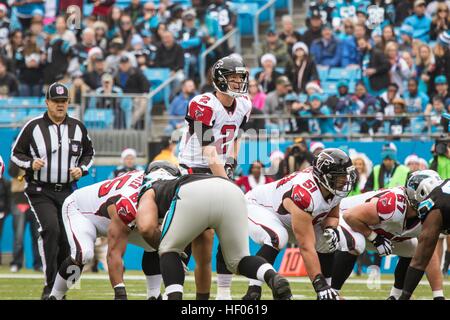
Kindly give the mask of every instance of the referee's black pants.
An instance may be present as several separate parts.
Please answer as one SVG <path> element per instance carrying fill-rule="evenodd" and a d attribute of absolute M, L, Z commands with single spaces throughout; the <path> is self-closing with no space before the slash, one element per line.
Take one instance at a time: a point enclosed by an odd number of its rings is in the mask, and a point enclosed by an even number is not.
<path fill-rule="evenodd" d="M 68 242 L 62 218 L 62 206 L 64 201 L 72 192 L 72 188 L 66 188 L 60 191 L 56 191 L 51 187 L 36 185 L 30 182 L 25 192 L 31 207 L 36 216 L 39 228 L 39 234 L 38 245 L 44 271 L 45 275 L 45 281 L 46 291 L 52 288 L 60 265 L 70 254 L 70 246 Z"/>

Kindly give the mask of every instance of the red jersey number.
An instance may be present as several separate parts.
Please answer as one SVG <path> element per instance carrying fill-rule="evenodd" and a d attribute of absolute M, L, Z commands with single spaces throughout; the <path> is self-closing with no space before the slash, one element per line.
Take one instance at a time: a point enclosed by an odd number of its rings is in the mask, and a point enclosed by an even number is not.
<path fill-rule="evenodd" d="M 115 190 L 118 190 L 122 188 L 128 181 L 131 177 L 131 175 L 130 175 L 124 174 L 126 175 L 119 176 L 119 177 L 112 180 L 110 180 L 101 185 L 99 189 L 98 196 L 100 198 L 105 196 L 108 195 L 111 190 L 115 187 Z"/>
<path fill-rule="evenodd" d="M 234 138 L 236 129 L 236 125 L 224 125 L 221 130 L 221 133 L 224 137 L 219 140 L 220 142 L 220 146 L 218 149 L 218 154 L 226 154 L 228 150 L 229 144 Z"/>

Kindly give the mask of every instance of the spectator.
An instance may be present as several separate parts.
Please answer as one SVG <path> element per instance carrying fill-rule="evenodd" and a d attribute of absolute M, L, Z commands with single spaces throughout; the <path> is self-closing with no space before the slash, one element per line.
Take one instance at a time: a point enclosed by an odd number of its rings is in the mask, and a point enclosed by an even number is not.
<path fill-rule="evenodd" d="M 116 35 L 116 36 L 121 38 L 123 42 L 124 46 L 125 51 L 130 51 L 131 49 L 131 40 L 133 36 L 134 32 L 134 29 L 132 21 L 130 16 L 126 14 L 122 14 L 120 18 L 120 23 L 118 31 Z"/>
<path fill-rule="evenodd" d="M 330 3 L 326 0 L 318 0 L 314 1 L 309 2 L 309 8 L 307 14 L 306 24 L 309 25 L 311 22 L 312 17 L 320 17 L 323 23 L 331 23 L 332 21 L 332 14 L 335 7 L 335 5 Z"/>
<path fill-rule="evenodd" d="M 119 85 L 125 93 L 137 93 L 139 94 L 148 93 L 150 87 L 150 83 L 140 70 L 141 69 L 135 68 L 131 65 L 130 60 L 127 56 L 121 56 L 119 63 L 119 71 L 116 76 L 115 83 Z"/>
<path fill-rule="evenodd" d="M 358 41 L 358 48 L 361 52 L 362 59 L 361 60 L 361 68 L 365 77 L 368 77 L 369 82 L 371 91 L 377 92 L 384 91 L 387 87 L 390 81 L 389 74 L 390 64 L 383 52 L 376 48 L 371 46 L 368 40 L 364 38 L 360 38 Z"/>
<path fill-rule="evenodd" d="M 184 55 L 183 50 L 181 46 L 175 42 L 174 37 L 169 31 L 165 31 L 162 36 L 162 44 L 158 47 L 155 60 L 156 60 L 156 66 L 163 68 L 170 68 L 172 74 L 179 70 L 183 70 L 184 66 Z"/>
<path fill-rule="evenodd" d="M 321 38 L 322 22 L 323 24 L 319 10 L 313 10 L 311 14 L 310 21 L 308 28 L 305 32 L 302 37 L 304 43 L 305 43 L 309 48 L 313 42 L 313 41 L 317 40 Z"/>
<path fill-rule="evenodd" d="M 78 58 L 78 62 L 80 66 L 86 65 L 85 64 L 86 60 L 88 57 L 89 52 L 92 48 L 96 47 L 95 32 L 92 28 L 87 28 L 83 30 L 81 37 L 81 43 L 78 43 L 74 48 L 74 55 Z"/>
<path fill-rule="evenodd" d="M 410 173 L 421 170 L 420 167 L 420 161 L 419 157 L 415 154 L 411 154 L 405 158 L 404 165 L 409 168 Z"/>
<path fill-rule="evenodd" d="M 242 176 L 236 181 L 236 185 L 238 186 L 246 193 L 258 186 L 270 183 L 274 181 L 272 178 L 263 175 L 263 171 L 264 165 L 258 160 L 252 163 L 250 167 L 248 176 Z"/>
<path fill-rule="evenodd" d="M 386 46 L 389 42 L 393 42 L 395 43 L 397 41 L 394 29 L 392 25 L 386 25 L 382 30 L 381 43 L 379 49 L 380 49 L 385 52 Z"/>
<path fill-rule="evenodd" d="M 176 142 L 171 139 L 171 137 L 163 137 L 161 143 L 162 147 L 162 151 L 151 161 L 167 161 L 177 166 L 179 165 L 178 159 L 175 155 L 176 146 Z"/>
<path fill-rule="evenodd" d="M 397 43 L 393 42 L 388 42 L 385 47 L 385 54 L 390 63 L 391 67 L 389 72 L 391 81 L 397 84 L 399 90 L 399 94 L 402 95 L 404 91 L 404 83 L 412 76 L 413 70 L 408 66 L 407 62 L 403 59 L 399 53 Z"/>
<path fill-rule="evenodd" d="M 372 0 L 370 4 L 375 5 L 382 9 L 384 13 L 383 20 L 384 23 L 388 23 L 388 25 L 393 25 L 395 21 L 395 8 L 393 2 L 388 0 Z"/>
<path fill-rule="evenodd" d="M 319 118 L 310 120 L 310 127 L 312 132 L 324 135 L 325 134 L 332 134 L 336 133 L 334 125 L 333 119 L 329 118 Z M 327 116 L 331 115 L 331 111 L 329 107 L 322 104 L 322 96 L 318 94 L 314 94 L 309 97 L 310 110 L 302 114 L 308 113 L 313 116 Z"/>
<path fill-rule="evenodd" d="M 249 96 L 252 102 L 253 109 L 254 108 L 255 108 L 259 110 L 263 110 L 264 108 L 266 98 L 266 94 L 264 92 L 261 87 L 255 79 L 251 79 L 249 82 Z"/>
<path fill-rule="evenodd" d="M 419 158 L 419 166 L 420 164 L 419 170 L 424 170 L 428 169 L 429 165 L 428 167 L 428 162 L 423 158 Z"/>
<path fill-rule="evenodd" d="M 404 93 L 404 97 L 406 105 L 406 112 L 411 114 L 418 113 L 424 113 L 425 109 L 429 102 L 429 98 L 427 94 L 418 90 L 418 82 L 415 78 L 408 79 L 407 89 Z"/>
<path fill-rule="evenodd" d="M 431 19 L 425 15 L 425 4 L 426 4 L 425 0 L 416 0 L 414 3 L 414 14 L 405 19 L 404 24 L 409 25 L 414 28 L 413 34 L 413 38 L 421 41 L 425 43 L 429 41 L 430 36 L 429 36 L 431 24 Z"/>
<path fill-rule="evenodd" d="M 83 95 L 91 90 L 84 82 L 83 80 L 83 76 L 82 72 L 78 70 L 78 71 L 73 73 L 72 76 L 72 81 L 70 91 L 70 100 L 72 104 L 76 105 L 81 106 L 82 102 L 82 99 Z"/>
<path fill-rule="evenodd" d="M 450 108 L 446 108 L 443 101 L 442 97 L 441 97 L 437 95 L 432 98 L 432 103 L 428 105 L 424 113 L 426 117 L 428 125 L 429 126 L 431 127 L 431 131 L 434 132 L 442 131 L 442 126 L 441 128 L 442 120 L 442 114 L 445 112 L 450 112 Z"/>
<path fill-rule="evenodd" d="M 74 33 L 70 30 L 67 29 L 66 20 L 67 19 L 63 16 L 58 16 L 55 21 L 56 33 L 59 37 L 68 42 L 70 46 L 74 46 L 77 44 L 77 40 Z"/>
<path fill-rule="evenodd" d="M 93 28 L 95 33 L 95 40 L 98 47 L 102 49 L 103 52 L 107 52 L 108 41 L 107 40 L 107 34 L 108 28 L 106 23 L 102 21 L 97 21 L 93 24 Z"/>
<path fill-rule="evenodd" d="M 378 99 L 381 112 L 385 115 L 389 116 L 394 114 L 394 106 L 393 104 L 394 100 L 400 98 L 399 89 L 398 85 L 395 83 L 390 83 L 388 87 L 387 91 L 380 95 L 377 99 Z"/>
<path fill-rule="evenodd" d="M 94 7 L 92 12 L 92 16 L 97 18 L 99 20 L 105 20 L 112 9 L 115 2 L 115 0 L 106 0 L 96 1 L 88 0 L 93 2 L 94 3 Z"/>
<path fill-rule="evenodd" d="M 143 170 L 145 169 L 141 166 L 136 164 L 137 157 L 137 153 L 135 149 L 131 148 L 127 148 L 122 151 L 121 156 L 121 165 L 117 166 L 115 170 L 111 173 L 109 179 L 113 179 L 114 178 L 135 170 Z"/>
<path fill-rule="evenodd" d="M 8 59 L 8 70 L 15 73 L 16 71 L 16 54 L 18 51 L 23 45 L 23 34 L 21 30 L 15 30 L 10 33 L 9 40 L 5 47 L 1 46 L 0 47 L 0 54 Z"/>
<path fill-rule="evenodd" d="M 213 18 L 219 21 L 219 23 L 222 28 L 224 34 L 225 34 L 232 30 L 236 24 L 236 17 L 233 13 L 228 4 L 223 0 L 213 0 L 207 10 L 208 14 Z"/>
<path fill-rule="evenodd" d="M 341 42 L 342 51 L 341 60 L 341 65 L 344 67 L 359 67 L 361 59 L 361 53 L 358 49 L 357 40 L 366 36 L 366 27 L 360 23 L 354 25 L 354 33 L 346 38 Z"/>
<path fill-rule="evenodd" d="M 286 44 L 279 38 L 275 30 L 270 28 L 266 33 L 266 40 L 261 44 L 260 51 L 263 55 L 269 53 L 274 55 L 276 59 L 278 67 L 286 67 L 287 61 L 288 61 L 287 48 Z"/>
<path fill-rule="evenodd" d="M 314 40 L 311 46 L 311 54 L 318 65 L 323 65 L 331 67 L 339 67 L 341 62 L 342 48 L 340 43 L 333 35 L 331 26 L 328 24 L 322 28 L 322 35 L 321 39 Z"/>
<path fill-rule="evenodd" d="M 343 25 L 339 29 L 338 38 L 341 42 L 349 37 L 352 37 L 354 33 L 354 24 L 353 20 L 348 18 L 349 19 L 345 19 Z"/>
<path fill-rule="evenodd" d="M 267 94 L 266 101 L 265 100 L 264 112 L 268 115 L 275 117 L 271 117 L 270 122 L 277 123 L 279 119 L 277 119 L 285 114 L 285 96 L 292 90 L 292 86 L 289 80 L 286 76 L 280 76 L 276 81 L 276 86 L 275 90 Z"/>
<path fill-rule="evenodd" d="M 444 3 L 442 4 L 446 4 L 450 9 L 450 1 L 448 0 L 433 0 L 431 1 L 427 1 L 426 14 L 431 17 L 434 17 L 437 13 L 439 4 Z"/>
<path fill-rule="evenodd" d="M 317 82 L 318 81 L 311 81 L 307 83 L 305 89 L 306 94 L 309 96 L 315 93 L 319 94 L 323 94 L 323 90 Z"/>
<path fill-rule="evenodd" d="M 134 25 L 139 17 L 143 16 L 144 10 L 143 11 L 143 6 L 140 2 L 140 0 L 131 0 L 129 6 L 126 7 L 124 11 L 124 13 L 130 17 Z"/>
<path fill-rule="evenodd" d="M 295 172 L 300 171 L 312 165 L 314 159 L 314 155 L 308 150 L 305 139 L 303 137 L 299 137 L 294 139 L 294 143 L 286 148 L 283 160 L 279 164 L 279 169 L 275 177 L 275 181 Z"/>
<path fill-rule="evenodd" d="M 280 178 L 282 177 L 280 168 L 282 164 L 285 154 L 279 150 L 276 150 L 270 153 L 270 164 L 271 164 L 269 168 L 265 168 L 264 172 L 265 174 L 266 175 L 270 177 L 274 180 L 278 180 L 277 175 L 279 173 Z"/>
<path fill-rule="evenodd" d="M 113 94 L 120 94 L 124 92 L 120 87 L 114 86 L 113 78 L 111 74 L 106 73 L 101 76 L 101 87 L 96 89 L 96 94 L 104 95 L 106 96 L 97 98 L 96 107 L 100 109 L 108 109 L 113 110 L 114 116 L 113 127 L 116 129 L 121 129 L 125 128 L 126 118 L 125 120 L 125 115 L 121 107 L 122 98 L 107 96 Z"/>
<path fill-rule="evenodd" d="M 19 20 L 23 30 L 27 30 L 30 28 L 32 19 L 33 17 L 38 15 L 43 16 L 45 11 L 44 5 L 45 1 L 41 0 L 30 1 L 26 0 L 15 0 L 11 6 L 16 7 L 16 15 Z"/>
<path fill-rule="evenodd" d="M 105 72 L 105 62 L 103 57 L 101 56 L 97 56 L 95 57 L 94 58 L 94 66 L 92 71 L 88 72 L 83 75 L 83 79 L 85 84 L 88 85 L 91 90 L 94 90 L 101 86 L 102 82 L 101 80 L 102 76 Z"/>
<path fill-rule="evenodd" d="M 172 117 L 181 117 L 186 116 L 187 106 L 189 102 L 196 94 L 196 87 L 194 81 L 190 79 L 187 79 L 182 82 L 181 87 L 181 91 L 172 101 L 169 107 L 168 113 Z M 169 123 L 171 130 L 178 129 L 184 126 L 185 122 L 183 117 L 179 119 L 174 119 L 169 121 Z"/>
<path fill-rule="evenodd" d="M 400 29 L 400 41 L 399 48 L 398 48 L 401 52 L 406 51 L 411 53 L 412 52 L 413 38 L 413 30 L 414 30 L 411 26 L 407 25 L 402 25 Z"/>
<path fill-rule="evenodd" d="M 297 42 L 298 42 L 302 40 L 302 38 L 301 34 L 294 29 L 293 19 L 292 16 L 288 15 L 284 15 L 281 20 L 282 24 L 282 31 L 279 35 L 279 38 L 283 41 L 284 41 L 287 47 L 287 52 L 291 52 L 292 50 L 292 46 Z"/>
<path fill-rule="evenodd" d="M 74 56 L 74 52 L 67 41 L 63 39 L 58 36 L 54 36 L 50 41 L 48 45 L 47 51 L 46 64 L 44 70 L 44 83 L 48 85 L 54 82 L 64 78 L 67 73 L 71 73 L 81 69 L 78 63 L 78 59 Z M 81 68 L 85 70 L 85 67 Z"/>
<path fill-rule="evenodd" d="M 281 73 L 277 72 L 275 68 L 277 64 L 276 58 L 272 53 L 267 53 L 262 56 L 260 60 L 263 70 L 255 74 L 255 78 L 258 82 L 265 94 L 274 90 L 275 90 L 275 82 L 278 77 L 282 75 Z"/>
<path fill-rule="evenodd" d="M 189 68 L 186 75 L 191 78 L 198 78 L 199 72 L 199 67 L 198 63 L 200 54 L 202 47 L 202 38 L 203 36 L 200 30 L 195 26 L 196 22 L 196 13 L 194 9 L 190 9 L 183 12 L 182 17 L 183 24 L 177 39 L 181 46 L 183 47 L 184 51 L 185 60 L 187 60 Z"/>
<path fill-rule="evenodd" d="M 8 43 L 10 28 L 10 21 L 8 18 L 8 9 L 6 5 L 2 3 L 0 3 L 0 47 L 5 47 Z"/>
<path fill-rule="evenodd" d="M 183 8 L 180 4 L 176 4 L 171 7 L 171 13 L 169 18 L 167 21 L 167 30 L 171 32 L 173 35 L 177 35 L 181 31 L 182 25 L 182 20 Z"/>
<path fill-rule="evenodd" d="M 136 22 L 136 28 L 138 32 L 142 34 L 142 31 L 145 30 L 149 32 L 154 32 L 158 26 L 159 22 L 158 15 L 157 17 L 155 4 L 152 2 L 146 2 L 143 7 L 143 16 L 138 18 Z"/>
<path fill-rule="evenodd" d="M 408 0 L 406 1 L 399 1 L 396 3 L 395 16 L 395 25 L 398 26 L 402 25 L 404 23 L 405 19 L 412 15 L 414 11 L 413 12 L 414 6 L 414 1 L 416 0 Z"/>
<path fill-rule="evenodd" d="M 39 225 L 24 193 L 26 183 L 24 179 L 18 178 L 25 176 L 25 172 L 10 161 L 8 172 L 12 178 L 10 200 L 11 200 L 10 207 L 13 217 L 14 238 L 13 257 L 10 267 L 10 272 L 18 272 L 23 267 L 25 227 L 28 222 L 29 224 L 32 241 L 33 263 L 33 270 L 42 272 L 42 265 L 41 258 L 39 254 L 38 245 L 39 232 L 38 231 Z"/>
<path fill-rule="evenodd" d="M 400 135 L 404 133 L 409 128 L 410 124 L 410 119 L 405 116 L 406 110 L 406 105 L 404 100 L 400 98 L 395 98 L 392 103 L 393 107 L 393 114 L 392 112 L 393 117 L 385 117 L 385 125 L 387 122 L 388 132 L 392 135 Z"/>
<path fill-rule="evenodd" d="M 435 16 L 432 21 L 430 29 L 430 39 L 433 40 L 437 40 L 438 36 L 443 32 L 450 30 L 450 18 L 449 9 L 448 5 L 444 2 L 442 2 L 437 5 L 437 11 Z"/>
<path fill-rule="evenodd" d="M 434 82 L 436 89 L 436 95 L 442 98 L 443 101 L 446 107 L 450 105 L 450 93 L 448 89 L 448 83 L 447 78 L 443 75 L 439 75 L 441 76 L 436 77 Z"/>
<path fill-rule="evenodd" d="M 367 156 L 363 153 L 357 153 L 351 156 L 352 161 L 358 174 L 356 184 L 355 182 L 354 188 L 349 195 L 350 196 L 361 194 L 364 189 L 369 175 L 372 169 L 372 163 Z"/>
<path fill-rule="evenodd" d="M 332 25 L 336 31 L 341 24 L 344 19 L 351 19 L 355 21 L 356 21 L 357 17 L 356 16 L 356 12 L 357 6 L 355 1 L 347 0 L 343 0 L 345 1 L 337 2 L 332 14 Z"/>
<path fill-rule="evenodd" d="M 17 79 L 13 73 L 7 71 L 7 64 L 5 59 L 1 57 L 0 58 L 0 98 L 5 98 L 18 95 L 18 83 Z"/>
<path fill-rule="evenodd" d="M 450 141 L 447 135 L 441 135 L 441 137 L 435 140 L 433 157 L 430 161 L 430 169 L 436 171 L 442 179 L 450 179 Z"/>
<path fill-rule="evenodd" d="M 123 45 L 122 39 L 118 37 L 113 39 L 110 44 L 110 51 L 109 49 L 110 55 L 105 59 L 106 65 L 106 69 L 114 76 L 117 74 L 120 61 L 120 59 L 124 56 L 128 57 L 132 66 L 137 68 L 137 63 L 135 55 L 131 52 L 125 51 Z"/>
<path fill-rule="evenodd" d="M 284 99 L 285 103 L 286 114 L 292 116 L 288 120 L 288 124 L 289 130 L 285 133 L 292 134 L 297 134 L 307 132 L 309 132 L 309 119 L 305 117 L 310 115 L 309 111 L 310 107 L 306 104 L 299 101 L 299 97 L 294 93 L 288 93 Z"/>
<path fill-rule="evenodd" d="M 430 81 L 430 85 L 428 93 L 431 95 L 435 93 L 436 89 L 434 83 L 435 79 L 440 75 L 450 75 L 450 32 L 443 33 L 439 36 L 439 40 L 435 45 L 433 50 L 435 61 L 435 66 L 430 75 L 431 79 L 434 81 Z M 444 42 L 447 41 L 447 43 Z"/>
<path fill-rule="evenodd" d="M 353 96 L 349 92 L 349 85 L 348 80 L 344 79 L 337 82 L 338 96 L 333 96 L 328 98 L 327 104 L 336 114 L 349 115 L 359 115 L 361 111 L 359 108 L 358 104 L 354 103 Z M 342 131 L 352 129 L 348 125 L 348 118 L 337 118 L 335 121 L 336 128 Z M 358 120 L 355 121 L 358 122 Z"/>
<path fill-rule="evenodd" d="M 435 69 L 435 58 L 429 46 L 425 44 L 419 46 L 418 56 L 417 54 L 416 60 L 417 76 L 420 77 L 421 84 L 418 88 L 426 88 L 426 90 L 429 94 L 431 91 L 431 85 L 430 81 L 433 73 Z"/>
<path fill-rule="evenodd" d="M 321 142 L 316 142 L 314 141 L 310 143 L 310 146 L 309 151 L 316 157 L 325 149 L 325 145 Z"/>
<path fill-rule="evenodd" d="M 361 133 L 368 133 L 371 135 L 376 132 L 377 132 L 381 125 L 381 121 L 373 116 L 381 114 L 381 111 L 376 98 L 369 94 L 365 86 L 361 81 L 356 85 L 355 94 L 353 98 L 354 102 L 357 106 L 358 111 L 359 109 L 359 114 L 372 116 L 360 120 L 360 129 Z"/>
<path fill-rule="evenodd" d="M 293 84 L 294 91 L 298 93 L 305 91 L 306 84 L 311 81 L 318 81 L 319 78 L 315 62 L 310 57 L 308 48 L 306 44 L 302 42 L 298 42 L 293 46 L 292 53 L 292 57 L 289 61 L 287 65 L 285 73 Z"/>
<path fill-rule="evenodd" d="M 398 186 L 404 186 L 406 182 L 409 169 L 397 162 L 397 149 L 394 143 L 386 143 L 382 148 L 381 152 L 382 164 L 375 165 L 370 175 L 367 180 L 364 190 L 365 192 L 370 191 L 375 191 L 384 188 L 386 189 Z"/>
<path fill-rule="evenodd" d="M 106 22 L 108 26 L 107 38 L 111 40 L 118 31 L 120 26 L 120 18 L 122 14 L 122 12 L 120 8 L 116 6 L 113 6 L 107 16 Z"/>

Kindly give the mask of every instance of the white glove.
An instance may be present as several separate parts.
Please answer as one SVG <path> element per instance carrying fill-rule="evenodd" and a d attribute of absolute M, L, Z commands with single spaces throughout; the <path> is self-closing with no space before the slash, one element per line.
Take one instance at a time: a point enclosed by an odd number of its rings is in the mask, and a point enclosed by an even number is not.
<path fill-rule="evenodd" d="M 372 233 L 368 238 L 368 240 L 372 242 L 372 243 L 378 252 L 380 256 L 387 256 L 391 254 L 392 254 L 392 250 L 393 248 L 392 243 L 390 240 L 383 236 L 375 233 L 376 232 L 372 232 Z"/>
<path fill-rule="evenodd" d="M 339 232 L 338 230 L 331 227 L 326 227 L 323 233 L 325 240 L 329 247 L 329 251 L 332 252 L 336 251 L 338 248 L 340 240 Z"/>

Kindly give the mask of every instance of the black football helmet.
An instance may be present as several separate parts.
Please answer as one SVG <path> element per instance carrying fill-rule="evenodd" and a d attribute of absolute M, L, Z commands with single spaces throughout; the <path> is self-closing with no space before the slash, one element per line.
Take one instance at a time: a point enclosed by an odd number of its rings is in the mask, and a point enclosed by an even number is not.
<path fill-rule="evenodd" d="M 177 166 L 167 161 L 159 160 L 158 161 L 154 161 L 149 164 L 146 171 L 145 170 L 145 175 L 151 174 L 151 173 L 159 171 L 163 171 L 168 175 L 172 176 L 177 177 L 181 175 L 180 171 Z"/>
<path fill-rule="evenodd" d="M 344 151 L 336 148 L 327 148 L 317 155 L 313 161 L 313 174 L 320 184 L 334 195 L 341 197 L 345 197 L 352 191 L 357 179 L 357 174 L 350 158 Z M 345 180 L 344 180 L 340 177 L 345 177 Z"/>
<path fill-rule="evenodd" d="M 219 91 L 230 96 L 234 97 L 238 97 L 247 94 L 248 90 L 249 74 L 245 65 L 242 58 L 236 54 L 232 54 L 223 58 L 219 60 L 213 65 L 212 70 L 212 78 L 214 87 Z M 239 84 L 239 88 L 237 91 L 230 86 L 230 82 L 227 77 L 234 74 L 237 74 L 241 76 L 242 80 Z"/>

